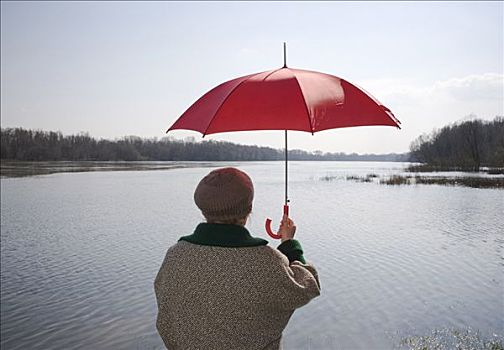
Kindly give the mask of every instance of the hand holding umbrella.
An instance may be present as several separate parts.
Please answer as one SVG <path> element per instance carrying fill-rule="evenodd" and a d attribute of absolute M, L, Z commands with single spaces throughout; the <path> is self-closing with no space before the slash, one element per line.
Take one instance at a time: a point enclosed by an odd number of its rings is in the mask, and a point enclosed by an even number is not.
<path fill-rule="evenodd" d="M 281 237 L 281 241 L 283 242 L 289 240 L 289 239 L 293 239 L 296 231 L 296 226 L 292 220 L 287 216 L 289 215 L 284 214 L 280 225 L 278 233 Z"/>

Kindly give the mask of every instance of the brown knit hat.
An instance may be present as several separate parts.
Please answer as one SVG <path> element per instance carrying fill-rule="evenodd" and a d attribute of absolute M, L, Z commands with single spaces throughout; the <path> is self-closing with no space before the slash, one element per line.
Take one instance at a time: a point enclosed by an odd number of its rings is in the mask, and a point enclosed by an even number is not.
<path fill-rule="evenodd" d="M 229 167 L 217 169 L 212 171 L 201 180 L 196 189 L 194 195 L 194 201 L 205 217 L 209 221 L 219 221 L 237 219 L 244 217 L 251 212 L 254 193 L 253 185 L 249 176 L 245 173 L 235 168 Z"/>

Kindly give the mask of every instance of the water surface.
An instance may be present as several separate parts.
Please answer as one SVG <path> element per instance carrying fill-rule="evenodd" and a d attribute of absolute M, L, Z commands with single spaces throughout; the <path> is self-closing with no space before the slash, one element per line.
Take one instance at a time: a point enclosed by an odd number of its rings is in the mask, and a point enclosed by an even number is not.
<path fill-rule="evenodd" d="M 323 294 L 294 314 L 284 334 L 284 348 L 289 349 L 391 349 L 404 336 L 427 333 L 432 329 L 450 327 L 480 329 L 484 335 L 504 335 L 504 256 L 504 224 L 503 215 L 504 191 L 430 185 L 393 186 L 345 181 L 346 175 L 385 174 L 402 173 L 404 164 L 346 162 L 290 162 L 290 183 L 291 214 L 298 227 L 297 237 L 303 244 L 307 258 L 319 268 Z M 156 305 L 153 290 L 153 281 L 167 248 L 181 236 L 191 233 L 202 217 L 192 201 L 193 189 L 211 167 L 148 171 L 129 171 L 58 174 L 1 180 L 1 349 L 163 349 L 155 328 Z M 256 198 L 249 229 L 255 235 L 267 238 L 263 231 L 264 219 L 269 215 L 277 225 L 283 202 L 283 162 L 278 162 L 233 163 L 250 174 L 255 184 Z M 335 181 L 320 181 L 323 176 L 333 177 Z"/>

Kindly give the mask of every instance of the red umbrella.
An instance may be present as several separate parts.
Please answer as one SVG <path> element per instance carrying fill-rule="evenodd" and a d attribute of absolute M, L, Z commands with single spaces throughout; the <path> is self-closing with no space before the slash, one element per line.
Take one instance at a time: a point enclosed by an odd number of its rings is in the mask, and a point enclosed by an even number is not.
<path fill-rule="evenodd" d="M 391 111 L 368 93 L 345 80 L 332 75 L 312 71 L 288 68 L 286 64 L 285 45 L 284 43 L 284 66 L 278 69 L 244 76 L 223 83 L 209 91 L 188 108 L 167 131 L 178 129 L 184 129 L 197 131 L 205 135 L 223 132 L 258 130 L 285 130 L 285 196 L 284 213 L 288 215 L 287 176 L 287 130 L 307 131 L 313 133 L 328 129 L 359 126 L 380 125 L 400 127 L 400 121 L 394 117 Z M 271 219 L 266 219 L 266 230 L 272 238 L 281 238 L 271 230 Z"/>

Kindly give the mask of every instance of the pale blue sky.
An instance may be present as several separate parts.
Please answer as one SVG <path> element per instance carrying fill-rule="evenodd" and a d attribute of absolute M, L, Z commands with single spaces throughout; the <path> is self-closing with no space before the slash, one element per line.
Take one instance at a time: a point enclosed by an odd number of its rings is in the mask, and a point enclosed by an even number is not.
<path fill-rule="evenodd" d="M 315 134 L 291 133 L 291 147 L 336 152 L 406 152 L 411 141 L 420 134 L 473 114 L 485 119 L 504 114 L 503 2 L 212 2 L 1 2 L 1 127 L 17 126 L 61 131 L 65 134 L 87 131 L 94 137 L 113 138 L 128 135 L 162 138 L 167 127 L 199 97 L 211 88 L 234 77 L 276 68 L 282 65 L 282 41 L 288 41 L 288 66 L 334 74 L 362 86 L 389 107 L 403 123 L 403 131 L 385 127 L 368 127 L 333 130 Z M 212 134 L 210 139 L 283 147 L 282 131 Z M 194 132 L 175 131 L 169 135 L 179 138 L 201 135 Z"/>

